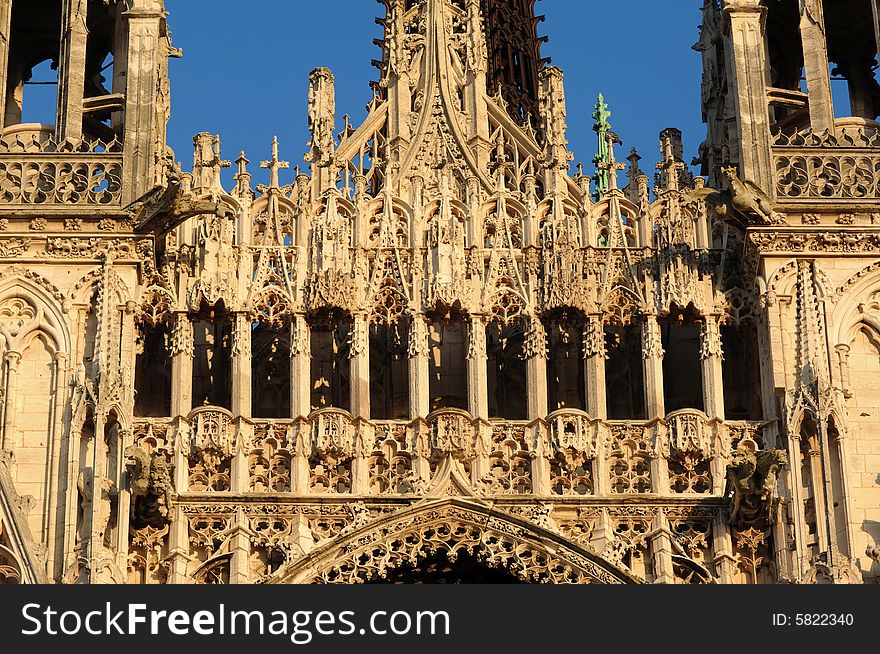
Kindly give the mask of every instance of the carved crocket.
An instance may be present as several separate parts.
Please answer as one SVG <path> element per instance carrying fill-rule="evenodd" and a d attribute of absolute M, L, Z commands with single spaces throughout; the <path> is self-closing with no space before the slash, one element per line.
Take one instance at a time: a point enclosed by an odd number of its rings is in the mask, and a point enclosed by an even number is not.
<path fill-rule="evenodd" d="M 729 520 L 731 524 L 740 527 L 754 526 L 766 520 L 768 516 L 769 502 L 775 490 L 778 474 L 781 468 L 788 464 L 785 452 L 781 450 L 765 450 L 756 452 L 743 448 L 735 450 L 727 467 L 727 483 L 724 495 L 729 498 Z"/>

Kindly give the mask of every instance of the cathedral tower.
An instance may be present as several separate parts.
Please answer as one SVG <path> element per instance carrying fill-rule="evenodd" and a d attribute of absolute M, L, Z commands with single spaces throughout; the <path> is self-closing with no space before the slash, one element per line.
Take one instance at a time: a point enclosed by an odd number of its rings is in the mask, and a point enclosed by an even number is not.
<path fill-rule="evenodd" d="M 0 0 L 3 128 L 0 134 L 0 580 L 72 583 L 289 583 L 506 579 L 532 582 L 673 583 L 875 582 L 880 561 L 877 417 L 880 413 L 880 146 L 871 72 L 873 5 L 855 0 L 706 0 L 700 45 L 705 64 L 706 180 L 688 171 L 679 130 L 663 129 L 654 185 L 632 152 L 625 189 L 612 110 L 600 95 L 593 115 L 598 145 L 594 175 L 572 170 L 563 72 L 542 59 L 532 0 L 383 0 L 380 76 L 363 123 L 338 125 L 333 71 L 317 67 L 309 74 L 307 166 L 299 168 L 280 139 L 262 145 L 266 184 L 255 184 L 247 153 L 225 160 L 219 134 L 195 134 L 192 171 L 182 172 L 165 145 L 171 42 L 159 0 Z M 58 82 L 45 120 L 31 120 L 34 83 Z M 838 75 L 847 75 L 847 115 L 835 115 L 831 98 Z M 234 186 L 227 188 L 221 171 L 235 165 Z M 865 20 L 842 22 L 840 7 Z"/>
<path fill-rule="evenodd" d="M 865 553 L 879 536 L 880 494 L 876 480 L 859 476 L 865 464 L 861 452 L 873 438 L 876 403 L 864 372 L 850 374 L 850 365 L 862 370 L 878 365 L 871 282 L 880 240 L 880 156 L 880 84 L 877 77 L 880 5 L 871 0 L 706 0 L 701 38 L 695 48 L 703 54 L 703 111 L 709 134 L 701 154 L 704 174 L 733 199 L 728 218 L 738 211 L 747 267 L 756 271 L 767 288 L 769 335 L 774 344 L 773 385 L 779 402 L 783 439 L 792 467 L 786 494 L 795 555 L 791 574 L 798 579 L 852 579 L 872 563 Z"/>
<path fill-rule="evenodd" d="M 167 163 L 165 132 L 170 110 L 167 58 L 177 54 L 170 46 L 162 0 L 3 0 L 0 4 L 0 102 L 3 140 L 12 150 L 24 148 L 25 152 L 71 152 L 106 155 L 105 183 L 96 182 L 93 167 L 88 175 L 91 188 L 45 189 L 49 197 L 35 196 L 22 204 L 53 204 L 52 193 L 81 192 L 83 205 L 125 206 L 165 179 L 161 167 Z M 28 119 L 37 111 L 40 116 L 54 116 L 50 123 L 36 124 Z M 53 90 L 56 98 L 55 111 L 33 105 L 46 103 Z M 36 70 L 45 74 L 41 80 L 32 79 Z M 39 92 L 36 85 L 49 87 Z"/>

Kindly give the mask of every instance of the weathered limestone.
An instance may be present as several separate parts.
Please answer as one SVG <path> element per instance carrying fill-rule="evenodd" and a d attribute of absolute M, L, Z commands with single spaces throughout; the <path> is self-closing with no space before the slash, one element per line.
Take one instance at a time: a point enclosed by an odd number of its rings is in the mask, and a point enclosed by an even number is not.
<path fill-rule="evenodd" d="M 595 171 L 570 176 L 563 72 L 542 63 L 533 12 L 501 0 L 389 0 L 379 84 L 364 123 L 337 131 L 333 72 L 317 67 L 309 79 L 307 168 L 290 172 L 275 138 L 258 186 L 241 151 L 231 192 L 224 187 L 220 137 L 198 134 L 192 173 L 180 171 L 167 145 L 169 40 L 162 1 L 94 4 L 114 30 L 112 90 L 91 79 L 82 1 L 57 1 L 62 32 L 39 34 L 62 52 L 57 132 L 9 123 L 0 134 L 0 517 L 0 574 L 15 582 L 144 583 L 364 582 L 376 575 L 423 582 L 390 561 L 417 562 L 442 546 L 524 581 L 627 583 L 877 583 L 880 513 L 880 180 L 876 175 L 880 127 L 859 71 L 848 67 L 855 116 L 835 120 L 828 87 L 829 53 L 840 49 L 827 3 L 799 1 L 796 25 L 782 26 L 803 40 L 809 103 L 799 89 L 771 87 L 767 66 L 777 53 L 759 0 L 707 1 L 699 46 L 705 68 L 703 102 L 710 135 L 701 152 L 706 180 L 688 171 L 679 130 L 663 129 L 655 188 L 632 152 L 624 189 L 610 108 L 601 97 L 594 113 L 598 143 Z M 9 75 L 10 3 L 0 0 L 0 66 Z M 42 180 L 41 185 L 14 183 L 11 170 Z"/>
<path fill-rule="evenodd" d="M 772 197 L 771 171 L 769 146 L 770 132 L 767 104 L 767 91 L 765 45 L 765 23 L 766 9 L 759 0 L 723 0 L 726 21 L 725 42 L 730 51 L 730 94 L 735 105 L 740 158 L 740 168 L 743 178 L 753 180 L 761 189 L 769 189 Z"/>

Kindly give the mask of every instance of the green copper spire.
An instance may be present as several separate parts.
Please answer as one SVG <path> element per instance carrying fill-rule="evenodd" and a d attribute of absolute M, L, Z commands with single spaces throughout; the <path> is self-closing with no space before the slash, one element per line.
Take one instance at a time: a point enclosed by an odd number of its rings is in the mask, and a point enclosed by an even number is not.
<path fill-rule="evenodd" d="M 602 93 L 600 93 L 592 116 L 596 122 L 593 129 L 598 133 L 598 151 L 592 162 L 597 166 L 595 174 L 596 183 L 595 200 L 599 202 L 609 189 L 610 165 L 610 146 L 608 136 L 611 130 L 609 119 L 612 115 Z"/>

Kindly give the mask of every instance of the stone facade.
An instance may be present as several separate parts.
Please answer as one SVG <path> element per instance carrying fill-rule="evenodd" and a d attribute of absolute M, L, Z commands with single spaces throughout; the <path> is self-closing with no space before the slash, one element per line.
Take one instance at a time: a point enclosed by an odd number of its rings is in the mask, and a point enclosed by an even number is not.
<path fill-rule="evenodd" d="M 162 0 L 0 0 L 0 105 L 6 108 L 0 148 L 0 579 L 15 583 L 303 583 L 488 579 L 592 583 L 876 583 L 880 572 L 880 139 L 878 88 L 864 66 L 877 56 L 876 5 L 868 0 L 706 0 L 700 39 L 707 139 L 701 150 L 702 178 L 688 172 L 678 130 L 662 131 L 660 161 L 653 184 L 634 151 L 623 166 L 604 99 L 595 107 L 596 172 L 570 174 L 563 72 L 542 60 L 532 0 L 387 0 L 380 76 L 365 122 L 337 131 L 333 74 L 319 67 L 310 76 L 308 173 L 289 170 L 276 139 L 265 162 L 269 184 L 254 186 L 246 153 L 226 162 L 217 135 L 198 134 L 192 171 L 184 173 L 166 144 L 171 44 Z M 23 124 L 32 67 L 47 58 L 59 64 L 56 124 Z M 849 79 L 851 118 L 835 118 L 828 62 Z M 234 188 L 223 188 L 221 169 L 236 169 Z"/>

